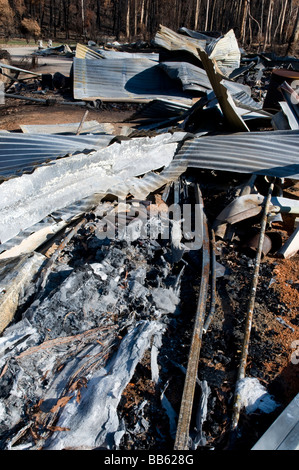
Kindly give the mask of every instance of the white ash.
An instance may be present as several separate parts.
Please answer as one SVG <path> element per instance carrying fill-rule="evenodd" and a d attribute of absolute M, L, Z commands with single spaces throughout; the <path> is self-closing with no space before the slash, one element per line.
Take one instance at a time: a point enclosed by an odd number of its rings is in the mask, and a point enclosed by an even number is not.
<path fill-rule="evenodd" d="M 57 425 L 71 429 L 67 433 L 55 432 L 45 448 L 55 450 L 80 447 L 80 446 L 112 449 L 115 445 L 114 435 L 119 431 L 119 420 L 116 410 L 123 391 L 133 374 L 136 366 L 143 356 L 145 351 L 149 348 L 151 337 L 161 326 L 156 322 L 144 321 L 133 327 L 123 340 L 115 357 L 107 365 L 91 377 L 88 387 L 83 391 L 80 403 L 76 401 L 75 397 L 65 405 Z"/>
<path fill-rule="evenodd" d="M 91 448 L 100 447 L 111 448 L 117 446 L 125 432 L 124 423 L 118 418 L 116 408 L 124 388 L 133 375 L 136 365 L 141 359 L 146 349 L 150 348 L 153 334 L 155 338 L 152 354 L 153 380 L 159 380 L 158 354 L 164 329 L 170 315 L 176 313 L 179 302 L 179 292 L 177 276 L 172 276 L 172 265 L 163 257 L 171 253 L 171 248 L 163 248 L 149 239 L 135 245 L 120 241 L 111 241 L 108 245 L 105 241 L 94 246 L 96 251 L 93 261 L 72 267 L 62 261 L 61 269 L 57 266 L 49 278 L 45 290 L 24 313 L 22 320 L 6 330 L 0 342 L 0 360 L 5 372 L 1 378 L 0 404 L 2 412 L 0 416 L 0 441 L 2 448 L 10 448 L 16 437 L 15 426 L 24 427 L 30 418 L 30 407 L 40 402 L 44 428 L 41 432 L 39 445 L 43 446 L 51 433 L 45 428 L 52 423 L 51 408 L 57 404 L 59 399 L 66 396 L 79 371 L 86 371 L 87 387 L 81 389 L 82 398 L 79 406 L 74 397 L 60 413 L 61 422 L 60 426 L 73 428 L 66 438 L 63 432 L 57 433 L 56 437 L 47 441 L 50 447 L 61 448 L 68 446 Z M 101 410 L 107 409 L 107 413 L 102 414 L 101 421 L 89 422 L 89 408 L 95 407 L 91 413 L 92 417 L 98 408 L 99 394 L 102 401 Z M 82 334 L 97 328 L 104 330 L 86 340 L 80 339 Z M 120 344 L 114 360 L 110 356 L 119 343 L 119 339 L 127 329 L 129 335 Z M 20 445 L 35 448 L 35 444 L 29 434 Z M 91 367 L 89 360 L 98 356 L 103 357 Z M 30 403 L 28 415 L 24 403 Z M 18 448 L 19 443 L 17 438 L 13 448 Z M 72 259 L 67 251 L 65 259 Z"/>
<path fill-rule="evenodd" d="M 279 405 L 274 399 L 267 391 L 265 387 L 261 384 L 257 378 L 246 377 L 238 381 L 237 386 L 237 392 L 240 396 L 241 404 L 245 409 L 247 414 L 250 414 L 259 411 L 266 413 L 270 413 L 274 411 Z"/>

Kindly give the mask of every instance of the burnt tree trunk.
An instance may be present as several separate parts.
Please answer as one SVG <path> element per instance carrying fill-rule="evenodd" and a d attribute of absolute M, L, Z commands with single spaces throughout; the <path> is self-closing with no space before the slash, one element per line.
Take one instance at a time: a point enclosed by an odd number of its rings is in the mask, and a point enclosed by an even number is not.
<path fill-rule="evenodd" d="M 297 7 L 297 14 L 296 19 L 292 33 L 291 37 L 289 41 L 286 53 L 288 55 L 295 55 L 299 38 L 299 7 Z"/>

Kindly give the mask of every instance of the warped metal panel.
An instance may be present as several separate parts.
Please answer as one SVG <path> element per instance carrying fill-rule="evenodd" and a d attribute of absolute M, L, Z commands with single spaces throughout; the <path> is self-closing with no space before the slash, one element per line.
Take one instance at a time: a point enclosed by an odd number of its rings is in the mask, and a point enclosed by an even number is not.
<path fill-rule="evenodd" d="M 155 99 L 147 103 L 139 110 L 130 117 L 130 121 L 141 119 L 148 119 L 152 121 L 159 121 L 164 118 L 183 115 L 187 111 L 191 108 L 191 105 L 186 105 L 173 101 L 166 100 L 160 99 Z"/>
<path fill-rule="evenodd" d="M 181 81 L 183 90 L 187 91 L 197 91 L 206 92 L 212 90 L 212 85 L 205 70 L 192 64 L 185 62 L 161 62 L 160 66 L 172 79 Z M 262 109 L 262 103 L 255 102 L 251 96 L 251 89 L 246 85 L 228 80 L 224 79 L 221 82 L 230 93 L 234 100 L 236 105 L 239 106 L 251 109 Z"/>
<path fill-rule="evenodd" d="M 77 43 L 76 48 L 75 57 L 83 59 L 87 58 L 90 59 L 96 59 L 96 60 L 104 58 L 102 54 L 86 46 L 79 43 Z"/>
<path fill-rule="evenodd" d="M 210 59 L 214 59 L 226 75 L 226 68 L 230 69 L 229 73 L 240 66 L 240 61 L 241 53 L 233 30 L 231 30 L 223 36 L 208 42 L 208 44 L 206 39 L 200 39 L 193 34 L 192 37 L 176 33 L 170 29 L 160 25 L 160 28 L 154 39 L 154 44 L 170 51 L 176 51 L 183 50 L 192 54 L 198 58 L 198 50 L 205 51 Z"/>
<path fill-rule="evenodd" d="M 181 81 L 183 90 L 205 92 L 212 89 L 210 81 L 207 75 L 206 71 L 192 64 L 185 62 L 161 62 L 160 66 L 172 79 Z"/>
<path fill-rule="evenodd" d="M 34 72 L 24 69 L 20 68 L 7 64 L 0 62 L 0 68 L 3 68 L 11 70 L 17 72 L 21 72 L 32 75 L 37 76 L 39 76 L 43 74 Z"/>
<path fill-rule="evenodd" d="M 82 153 L 53 161 L 49 164 L 39 166 L 34 172 L 4 181 L 0 186 L 0 241 L 4 243 L 29 227 L 40 221 L 50 214 L 54 215 L 56 211 L 94 194 L 105 194 L 109 188 L 134 176 L 139 176 L 169 165 L 177 149 L 178 143 L 185 137 L 185 133 L 174 133 L 176 134 L 159 135 L 153 138 L 138 138 L 114 143 L 97 151 L 86 154 Z"/>
<path fill-rule="evenodd" d="M 155 53 L 139 52 L 130 52 L 122 51 L 108 50 L 101 49 L 96 51 L 104 58 L 107 59 L 125 59 L 129 58 L 136 59 L 147 59 L 151 60 L 155 62 L 159 62 L 159 54 Z"/>
<path fill-rule="evenodd" d="M 72 135 L 24 134 L 12 133 L 0 134 L 0 175 L 7 177 L 27 171 L 31 171 L 36 166 L 46 161 L 78 152 L 97 150 L 104 148 L 110 143 L 114 136 L 110 134 L 78 136 Z"/>
<path fill-rule="evenodd" d="M 206 45 L 206 40 L 191 38 L 193 37 L 188 37 L 182 34 L 179 34 L 164 26 L 161 24 L 159 30 L 156 34 L 153 42 L 157 46 L 162 47 L 168 50 L 173 51 L 182 50 L 187 51 L 193 54 L 198 58 L 197 52 L 197 48 L 205 49 Z"/>
<path fill-rule="evenodd" d="M 179 30 L 180 33 L 186 34 L 192 38 L 197 39 L 202 41 L 206 41 L 206 45 L 215 40 L 215 37 L 210 36 L 196 31 L 191 30 L 185 27 L 181 27 Z M 221 34 L 219 33 L 218 33 L 219 35 Z"/>
<path fill-rule="evenodd" d="M 191 101 L 191 97 L 177 86 L 158 65 L 153 65 L 153 61 L 148 59 L 134 59 L 130 58 L 123 60 L 119 59 L 99 60 L 79 59 L 74 57 L 74 99 L 92 100 L 99 99 L 109 101 L 130 101 L 134 100 L 147 101 L 157 98 L 180 99 L 189 104 Z"/>
<path fill-rule="evenodd" d="M 6 253 L 2 253 L 11 250 L 15 247 L 20 245 L 33 234 L 38 232 L 46 228 L 57 225 L 59 227 L 64 221 L 65 224 L 78 217 L 83 213 L 88 211 L 99 202 L 101 195 L 95 194 L 91 196 L 84 198 L 54 212 L 53 212 L 43 219 L 35 224 L 26 228 L 20 232 L 14 237 L 5 242 L 0 244 L 0 253 L 0 259 L 6 257 Z"/>
<path fill-rule="evenodd" d="M 215 59 L 219 67 L 226 67 L 235 69 L 240 67 L 240 61 L 241 55 L 237 40 L 233 30 L 231 30 L 222 37 L 216 39 L 206 46 L 206 51 L 210 59 Z"/>
<path fill-rule="evenodd" d="M 144 199 L 151 193 L 161 188 L 168 183 L 177 180 L 187 169 L 187 161 L 177 161 L 173 160 L 168 167 L 164 169 L 159 173 L 151 172 L 140 178 L 135 177 L 112 187 L 106 192 L 117 196 L 117 197 L 125 199 L 129 193 L 137 199 Z"/>
<path fill-rule="evenodd" d="M 264 132 L 250 132 L 207 136 L 196 138 L 190 141 L 185 142 L 175 158 L 180 159 L 187 159 L 189 168 L 213 169 L 215 170 L 259 174 L 280 177 L 288 177 L 294 179 L 299 179 L 299 131 L 268 131 Z"/>
<path fill-rule="evenodd" d="M 231 128 L 237 131 L 250 131 L 246 124 L 243 120 L 238 114 L 238 112 L 230 93 L 226 87 L 223 83 L 222 76 L 216 69 L 214 62 L 207 54 L 205 51 L 199 50 L 198 49 L 198 53 L 202 61 L 204 67 L 206 71 L 214 91 L 219 103 L 221 109 L 226 120 L 229 124 Z"/>
<path fill-rule="evenodd" d="M 83 59 L 123 59 L 132 58 L 138 59 L 138 58 L 142 59 L 146 58 L 157 62 L 159 61 L 159 54 L 155 53 L 145 53 L 131 52 L 110 50 L 100 49 L 93 49 L 79 43 L 76 46 L 76 50 L 75 57 Z"/>
<path fill-rule="evenodd" d="M 75 123 L 69 123 L 45 125 L 20 125 L 21 130 L 25 133 L 34 134 L 76 134 L 80 124 L 80 122 Z M 114 126 L 109 123 L 100 123 L 96 120 L 92 120 L 83 122 L 80 134 L 81 136 L 85 134 L 112 134 L 114 131 Z"/>

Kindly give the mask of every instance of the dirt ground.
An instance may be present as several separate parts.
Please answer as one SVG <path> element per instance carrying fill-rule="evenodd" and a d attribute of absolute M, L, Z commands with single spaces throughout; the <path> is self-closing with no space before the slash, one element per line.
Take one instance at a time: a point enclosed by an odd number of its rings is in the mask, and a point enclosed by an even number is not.
<path fill-rule="evenodd" d="M 1 114 L 0 126 L 2 130 L 16 131 L 20 131 L 20 125 L 47 124 L 54 124 L 73 123 L 80 122 L 84 115 L 86 109 L 81 107 L 64 105 L 59 104 L 51 106 L 40 104 L 25 103 L 18 100 L 8 99 L 4 106 L 0 106 Z M 114 106 L 108 103 L 103 105 L 103 109 L 97 110 L 89 109 L 86 120 L 95 120 L 101 123 L 114 123 L 117 130 L 121 129 L 124 125 L 124 121 L 129 118 L 134 110 L 133 106 L 128 104 L 124 104 L 120 106 Z M 41 96 L 35 96 L 42 99 L 47 97 Z"/>
<path fill-rule="evenodd" d="M 240 436 L 233 448 L 239 450 L 249 450 L 290 402 L 298 392 L 298 345 L 299 323 L 299 254 L 287 260 L 279 258 L 274 254 L 270 253 L 262 259 L 257 290 L 246 372 L 246 376 L 258 379 L 279 405 L 270 415 L 258 411 L 250 415 L 241 412 L 239 423 Z M 243 341 L 245 328 L 245 319 L 248 307 L 253 270 L 254 259 L 243 252 L 239 241 L 227 242 L 217 240 L 217 261 L 227 268 L 227 274 L 217 279 L 217 298 L 215 315 L 209 329 L 203 338 L 198 371 L 198 379 L 207 381 L 210 389 L 207 419 L 203 426 L 208 449 L 225 450 L 230 448 L 230 421 L 232 416 L 233 394 Z M 168 381 L 167 396 L 178 415 L 184 382 L 184 375 L 178 372 L 177 363 L 187 366 L 190 341 L 200 279 L 195 279 L 192 270 L 185 277 L 182 286 L 182 305 L 183 319 L 167 331 L 160 357 L 161 374 L 165 382 Z M 161 450 L 172 442 L 166 439 L 168 423 L 159 407 L 159 397 L 155 396 L 150 377 L 150 358 L 145 358 L 127 389 L 123 399 L 124 405 L 123 412 L 129 423 L 132 419 L 132 409 L 150 393 L 156 400 L 155 414 L 152 419 L 161 435 Z M 146 449 L 149 445 L 149 439 L 138 441 L 126 442 L 125 447 L 135 449 L 143 445 Z M 283 223 L 281 234 L 283 240 L 287 239 L 288 234 Z M 194 403 L 198 404 L 200 392 L 196 390 Z M 213 203 L 213 210 L 217 210 L 217 199 Z M 157 438 L 152 446 L 157 449 Z M 196 417 L 192 416 L 192 422 L 194 427 Z M 276 227 L 270 230 L 276 233 Z"/>

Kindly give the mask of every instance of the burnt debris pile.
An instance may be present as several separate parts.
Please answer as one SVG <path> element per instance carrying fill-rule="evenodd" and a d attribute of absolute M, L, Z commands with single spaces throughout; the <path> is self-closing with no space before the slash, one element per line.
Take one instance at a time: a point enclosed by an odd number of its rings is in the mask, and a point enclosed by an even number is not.
<path fill-rule="evenodd" d="M 51 107 L 82 107 L 84 113 L 80 123 L 20 125 L 20 131 L 0 132 L 0 241 L 0 448 L 6 450 L 68 449 L 157 450 L 251 449 L 299 391 L 296 379 L 298 324 L 298 230 L 299 205 L 298 178 L 299 100 L 296 89 L 299 73 L 297 58 L 241 51 L 232 30 L 217 37 L 181 28 L 178 33 L 161 26 L 151 44 L 137 50 L 137 44 L 48 48 L 34 54 L 35 68 L 42 56 L 56 55 L 72 59 L 69 76 L 45 74 L 18 67 L 9 60 L 0 63 L 0 72 L 5 78 L 4 107 L 16 102 Z M 100 120 L 102 110 L 117 112 L 125 106 L 133 112 L 120 126 Z M 99 120 L 87 120 L 89 110 L 98 112 Z"/>

